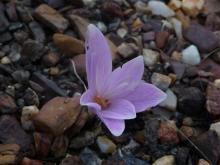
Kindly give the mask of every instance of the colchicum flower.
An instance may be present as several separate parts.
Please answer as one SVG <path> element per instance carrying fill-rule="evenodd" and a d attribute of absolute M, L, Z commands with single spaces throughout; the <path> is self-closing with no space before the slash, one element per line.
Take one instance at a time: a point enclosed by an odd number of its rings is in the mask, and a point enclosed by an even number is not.
<path fill-rule="evenodd" d="M 117 68 L 112 72 L 112 58 L 111 53 L 106 40 L 102 33 L 95 26 L 90 24 L 88 27 L 86 42 L 86 67 L 88 86 L 88 90 L 85 91 L 81 97 L 80 102 L 81 105 L 88 106 L 90 110 L 96 114 L 106 126 L 110 131 L 113 135 L 117 136 L 121 135 L 125 128 L 125 119 L 132 119 L 136 117 L 136 113 L 142 112 L 151 107 L 155 106 L 161 102 L 166 98 L 166 94 L 156 87 L 141 80 L 144 70 L 144 64 L 143 57 L 139 56 L 129 61 L 122 66 Z"/>

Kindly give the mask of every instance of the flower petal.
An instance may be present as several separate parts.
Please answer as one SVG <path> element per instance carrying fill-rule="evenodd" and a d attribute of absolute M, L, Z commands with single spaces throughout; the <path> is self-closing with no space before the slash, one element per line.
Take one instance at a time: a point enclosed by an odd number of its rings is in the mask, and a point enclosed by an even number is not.
<path fill-rule="evenodd" d="M 110 106 L 109 107 L 105 109 L 100 112 L 101 116 L 105 118 L 118 119 L 132 119 L 136 117 L 136 113 L 134 105 L 130 102 L 126 100 L 122 99 L 117 99 L 119 100 L 113 100 L 110 102 Z"/>
<path fill-rule="evenodd" d="M 87 75 L 88 85 L 90 89 L 96 89 L 101 93 L 100 89 L 103 89 L 104 84 L 109 75 L 111 74 L 112 70 L 112 58 L 110 50 L 107 42 L 105 38 L 98 28 L 97 29 L 94 25 L 90 24 L 88 27 L 87 35 L 86 40 L 86 69 Z"/>
<path fill-rule="evenodd" d="M 80 104 L 86 106 L 87 106 L 96 110 L 101 110 L 101 106 L 93 101 L 93 99 L 95 96 L 94 92 L 91 90 L 86 90 L 88 91 L 84 92 L 80 99 Z"/>
<path fill-rule="evenodd" d="M 129 100 L 135 107 L 136 113 L 144 111 L 149 108 L 157 105 L 161 102 L 166 99 L 166 94 L 162 91 L 156 87 L 154 85 L 143 82 L 141 82 L 130 94 L 125 97 L 125 99 Z"/>
<path fill-rule="evenodd" d="M 120 67 L 114 70 L 109 78 L 108 83 L 106 86 L 105 92 L 104 93 L 104 97 L 109 98 L 122 98 L 134 89 L 139 83 L 143 75 L 144 69 L 144 63 L 142 55 L 137 57 L 131 60 L 126 63 L 120 68 Z"/>
<path fill-rule="evenodd" d="M 123 120 L 111 119 L 102 117 L 102 116 L 97 114 L 101 120 L 106 126 L 109 130 L 114 136 L 120 136 L 123 132 L 125 128 L 125 121 Z"/>

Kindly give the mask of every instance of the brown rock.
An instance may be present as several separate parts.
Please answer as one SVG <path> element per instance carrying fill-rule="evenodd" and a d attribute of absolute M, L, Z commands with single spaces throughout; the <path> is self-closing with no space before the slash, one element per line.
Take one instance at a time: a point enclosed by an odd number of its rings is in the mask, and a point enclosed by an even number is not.
<path fill-rule="evenodd" d="M 86 58 L 85 60 L 85 54 L 79 54 L 81 55 L 74 56 L 72 60 L 74 61 L 74 63 L 76 70 L 78 74 L 84 77 L 86 74 L 86 60 L 85 62 Z"/>
<path fill-rule="evenodd" d="M 214 83 L 209 83 L 208 87 L 207 88 L 207 94 L 206 107 L 209 113 L 211 113 L 213 115 L 219 115 L 220 113 L 220 89 L 213 84 Z"/>
<path fill-rule="evenodd" d="M 69 18 L 71 25 L 74 27 L 72 28 L 76 28 L 81 39 L 84 40 L 85 40 L 86 36 L 87 26 L 88 28 L 89 22 L 89 21 L 79 16 L 72 14 L 67 17 Z"/>
<path fill-rule="evenodd" d="M 50 52 L 50 53 L 47 54 L 43 56 L 43 61 L 44 65 L 49 67 L 54 66 L 59 62 L 59 58 L 58 54 Z"/>
<path fill-rule="evenodd" d="M 70 57 L 72 57 L 77 54 L 83 54 L 84 52 L 84 46 L 83 42 L 73 37 L 71 37 L 67 35 L 56 33 L 53 36 L 53 40 L 54 42 L 57 46 L 58 47 L 67 55 Z"/>
<path fill-rule="evenodd" d="M 103 11 L 107 14 L 111 16 L 117 16 L 122 17 L 123 15 L 123 13 L 121 9 L 120 4 L 119 6 L 116 2 L 112 1 L 105 1 L 103 4 Z"/>
<path fill-rule="evenodd" d="M 176 126 L 174 122 L 170 121 L 168 122 L 162 122 L 160 125 L 160 127 L 158 131 L 160 142 L 164 144 L 177 144 L 179 141 L 178 134 L 177 136 Z"/>
<path fill-rule="evenodd" d="M 69 138 L 68 140 L 67 136 L 63 135 L 56 137 L 53 142 L 51 149 L 52 153 L 54 156 L 59 158 L 60 157 L 64 156 L 67 150 L 69 142 Z"/>
<path fill-rule="evenodd" d="M 17 155 L 20 149 L 19 145 L 15 144 L 0 144 L 0 165 L 3 165 L 16 164 L 17 160 Z"/>
<path fill-rule="evenodd" d="M 169 32 L 165 31 L 160 31 L 162 32 L 157 32 L 156 35 L 155 39 L 156 45 L 159 49 L 163 49 L 167 43 L 169 36 Z"/>
<path fill-rule="evenodd" d="M 37 129 L 42 130 L 46 132 L 52 133 L 55 135 L 60 135 L 75 123 L 79 114 L 80 114 L 80 110 L 81 108 L 79 102 L 79 97 L 68 98 L 62 97 L 55 97 L 44 105 L 41 109 L 40 113 L 34 118 L 34 122 Z"/>
<path fill-rule="evenodd" d="M 200 25 L 196 24 L 192 24 L 185 30 L 183 34 L 186 40 L 187 40 L 196 45 L 202 53 L 208 53 L 215 49 L 219 46 L 219 42 L 218 38 L 214 35 L 214 33 L 205 28 Z"/>
<path fill-rule="evenodd" d="M 0 112 L 3 113 L 12 113 L 16 111 L 17 107 L 13 98 L 10 96 L 6 94 L 0 94 Z"/>
<path fill-rule="evenodd" d="M 45 4 L 42 4 L 36 8 L 35 11 L 35 17 L 40 21 L 50 28 L 56 32 L 64 32 L 64 30 L 66 30 L 69 25 L 68 19 L 67 21 L 61 14 L 60 14 L 54 9 L 49 6 Z"/>
<path fill-rule="evenodd" d="M 37 132 L 36 132 L 33 134 L 35 145 L 36 154 L 41 157 L 46 157 L 49 153 L 52 141 L 51 143 L 52 136 L 51 135 Z"/>

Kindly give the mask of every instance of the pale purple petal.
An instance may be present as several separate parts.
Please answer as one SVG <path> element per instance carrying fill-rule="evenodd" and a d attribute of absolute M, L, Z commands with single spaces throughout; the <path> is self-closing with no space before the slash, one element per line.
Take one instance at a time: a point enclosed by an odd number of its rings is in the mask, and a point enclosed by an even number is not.
<path fill-rule="evenodd" d="M 88 91 L 84 92 L 80 99 L 80 104 L 86 106 L 87 106 L 96 110 L 101 110 L 101 106 L 95 102 L 94 101 L 95 93 L 91 90 L 86 90 Z"/>
<path fill-rule="evenodd" d="M 114 136 L 120 136 L 123 132 L 125 128 L 125 121 L 123 120 L 113 119 L 105 118 L 98 114 L 97 114 L 101 120 L 106 126 L 109 130 Z"/>
<path fill-rule="evenodd" d="M 145 83 L 146 82 L 142 82 L 135 88 L 136 89 L 124 98 L 125 99 L 129 100 L 135 107 L 136 113 L 144 111 L 149 108 L 157 105 L 162 102 L 162 101 L 166 99 L 166 94 L 158 88 L 151 84 Z"/>
<path fill-rule="evenodd" d="M 136 117 L 136 113 L 134 105 L 130 102 L 126 100 L 122 99 L 116 99 L 118 100 L 113 100 L 110 102 L 110 106 L 109 107 L 105 109 L 100 112 L 101 116 L 105 118 L 118 119 L 132 119 Z"/>
<path fill-rule="evenodd" d="M 137 57 L 129 61 L 122 66 L 122 68 L 118 68 L 113 71 L 107 83 L 106 88 L 103 94 L 105 96 L 103 97 L 112 98 L 123 98 L 123 96 L 125 96 L 136 87 L 139 83 L 143 75 L 144 69 L 144 63 L 142 55 Z"/>
<path fill-rule="evenodd" d="M 108 78 L 112 71 L 112 58 L 110 50 L 107 42 L 105 38 L 98 28 L 97 29 L 94 25 L 90 24 L 88 27 L 87 35 L 86 40 L 86 67 L 87 77 L 89 89 L 95 89 L 99 92 L 97 93 L 102 93 L 103 88 L 107 78 Z"/>

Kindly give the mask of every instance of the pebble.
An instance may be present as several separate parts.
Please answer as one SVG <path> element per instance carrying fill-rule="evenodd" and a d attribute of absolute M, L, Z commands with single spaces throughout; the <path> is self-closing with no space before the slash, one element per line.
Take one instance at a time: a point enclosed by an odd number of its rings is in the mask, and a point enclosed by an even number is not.
<path fill-rule="evenodd" d="M 166 91 L 167 97 L 164 101 L 159 104 L 160 107 L 163 107 L 167 109 L 172 111 L 176 111 L 177 103 L 177 98 L 176 96 L 171 89 L 169 89 Z"/>
<path fill-rule="evenodd" d="M 182 2 L 179 0 L 170 0 L 168 4 L 168 5 L 171 9 L 176 10 L 181 8 Z"/>
<path fill-rule="evenodd" d="M 168 39 L 170 35 L 169 32 L 165 31 L 160 31 L 162 32 L 157 32 L 155 38 L 155 40 L 157 48 L 162 49 L 166 46 Z"/>
<path fill-rule="evenodd" d="M 200 64 L 201 58 L 200 59 L 200 54 L 196 46 L 192 45 L 186 48 L 182 51 L 182 62 L 186 64 L 192 65 L 196 65 Z"/>
<path fill-rule="evenodd" d="M 182 3 L 182 8 L 185 13 L 187 13 L 187 15 L 194 17 L 196 17 L 200 12 L 203 8 L 205 1 L 206 0 L 192 0 L 194 1 L 190 0 L 183 0 Z"/>
<path fill-rule="evenodd" d="M 125 58 L 133 56 L 135 53 L 134 45 L 125 43 L 123 43 L 117 47 L 117 51 L 121 56 Z"/>
<path fill-rule="evenodd" d="M 26 152 L 31 149 L 32 143 L 31 137 L 22 129 L 19 123 L 15 117 L 10 116 L 6 115 L 2 115 L 0 118 L 0 141 L 2 144 L 6 144 L 13 143 L 18 144 L 21 148 L 22 151 L 26 151 Z"/>
<path fill-rule="evenodd" d="M 9 95 L 0 93 L 0 112 L 4 114 L 5 113 L 12 113 L 16 112 L 17 108 L 16 104 L 13 98 L 10 96 Z"/>
<path fill-rule="evenodd" d="M 101 160 L 96 154 L 96 153 L 88 148 L 84 148 L 82 152 L 80 154 L 80 158 L 83 162 L 84 165 L 97 165 L 101 164 L 102 161 Z"/>
<path fill-rule="evenodd" d="M 74 165 L 72 164 L 77 165 L 82 165 L 83 163 L 81 159 L 77 156 L 69 155 L 68 155 L 61 161 L 60 165 Z"/>
<path fill-rule="evenodd" d="M 185 114 L 190 116 L 193 115 L 198 115 L 203 111 L 205 103 L 205 97 L 204 95 L 198 88 L 194 87 L 190 87 L 186 88 L 180 88 L 178 92 L 177 93 L 178 102 L 177 106 L 178 111 L 179 111 Z"/>
<path fill-rule="evenodd" d="M 169 17 L 171 17 L 175 15 L 175 12 L 164 3 L 159 1 L 150 1 L 148 4 L 149 9 L 151 10 L 154 15 L 160 15 L 166 18 Z"/>
<path fill-rule="evenodd" d="M 196 165 L 211 165 L 209 162 L 203 159 L 199 159 L 198 164 Z"/>
<path fill-rule="evenodd" d="M 175 18 L 171 18 L 170 21 L 172 24 L 176 35 L 179 40 L 182 40 L 183 36 L 182 33 L 182 26 L 183 26 L 181 21 Z"/>
<path fill-rule="evenodd" d="M 213 131 L 207 131 L 199 136 L 194 140 L 194 144 L 198 147 L 198 149 L 202 151 L 210 161 L 211 164 L 216 165 L 217 165 L 220 158 L 220 144 L 218 135 Z"/>
<path fill-rule="evenodd" d="M 92 8 L 96 5 L 96 1 L 98 0 L 82 0 L 84 5 L 88 7 L 88 8 Z"/>
<path fill-rule="evenodd" d="M 58 54 L 56 53 L 50 52 L 43 56 L 43 59 L 42 59 L 45 66 L 49 67 L 54 66 L 59 62 L 60 58 Z"/>
<path fill-rule="evenodd" d="M 28 81 L 30 76 L 30 72 L 25 70 L 16 70 L 16 71 L 12 73 L 12 78 L 13 76 L 14 80 L 20 83 L 24 83 Z"/>
<path fill-rule="evenodd" d="M 220 103 L 220 89 L 213 84 L 214 83 L 209 83 L 207 88 L 206 95 L 207 95 L 206 102 L 206 108 L 209 113 L 213 115 L 219 115 L 220 113 L 219 105 Z"/>
<path fill-rule="evenodd" d="M 150 49 L 143 49 L 143 53 L 144 61 L 145 65 L 149 67 L 153 66 L 159 61 L 160 55 L 157 51 L 154 51 Z"/>
<path fill-rule="evenodd" d="M 34 40 L 28 39 L 28 40 L 24 42 L 21 52 L 21 54 L 22 56 L 27 58 L 34 62 L 40 59 L 46 52 L 46 50 L 43 44 L 38 42 Z"/>
<path fill-rule="evenodd" d="M 174 121 L 165 121 L 167 122 L 162 122 L 160 125 L 160 127 L 158 131 L 160 142 L 163 144 L 176 144 L 180 141 L 179 140 L 176 129 L 177 129 L 176 125 Z"/>
<path fill-rule="evenodd" d="M 55 97 L 55 98 L 46 103 L 41 109 L 39 113 L 34 117 L 34 123 L 35 125 L 38 130 L 42 130 L 49 133 L 53 133 L 55 135 L 60 135 L 65 131 L 72 126 L 77 119 L 77 118 L 80 113 L 79 97 L 68 98 L 62 97 Z"/>
<path fill-rule="evenodd" d="M 58 136 L 55 138 L 51 147 L 51 151 L 53 155 L 57 158 L 59 158 L 65 156 L 65 155 L 67 151 L 67 149 L 69 145 L 69 140 L 67 136 L 65 135 L 62 135 Z"/>
<path fill-rule="evenodd" d="M 102 33 L 106 33 L 107 31 L 107 26 L 102 22 L 97 22 L 96 25 Z"/>
<path fill-rule="evenodd" d="M 5 57 L 1 58 L 1 64 L 10 64 L 11 62 L 10 57 L 9 59 L 6 55 Z"/>
<path fill-rule="evenodd" d="M 35 9 L 35 14 L 34 14 L 37 19 L 44 24 L 53 30 L 53 31 L 62 33 L 63 32 L 68 28 L 69 24 L 68 20 L 63 17 L 59 12 L 49 6 L 45 4 L 42 4 Z"/>
<path fill-rule="evenodd" d="M 21 162 L 21 165 L 43 165 L 43 163 L 41 161 L 37 160 L 30 159 L 26 157 L 24 157 Z"/>
<path fill-rule="evenodd" d="M 208 53 L 212 51 L 219 46 L 219 42 L 218 38 L 214 35 L 215 34 L 202 26 L 197 24 L 191 24 L 185 31 L 184 29 L 183 35 L 185 39 L 189 41 L 193 44 L 197 46 L 200 52 L 204 53 Z"/>
<path fill-rule="evenodd" d="M 143 33 L 143 41 L 146 42 L 154 41 L 155 39 L 155 35 L 156 35 L 154 31 L 150 31 L 150 32 Z"/>
<path fill-rule="evenodd" d="M 172 81 L 170 77 L 159 73 L 154 72 L 151 77 L 151 80 L 152 84 L 153 84 L 162 90 L 167 90 L 170 85 Z"/>
<path fill-rule="evenodd" d="M 119 28 L 117 31 L 117 35 L 121 37 L 122 38 L 123 38 L 128 34 L 128 30 L 124 28 Z"/>
<path fill-rule="evenodd" d="M 35 147 L 36 155 L 40 157 L 44 157 L 43 158 L 47 156 L 48 156 L 49 153 L 51 148 L 52 140 L 52 136 L 49 134 L 37 132 L 35 132 L 34 131 L 33 136 Z"/>
<path fill-rule="evenodd" d="M 34 125 L 32 121 L 32 120 L 34 117 L 35 116 L 39 113 L 39 109 L 34 105 L 30 106 L 24 106 L 22 109 L 22 113 L 21 120 L 22 128 L 25 130 L 34 130 Z"/>
<path fill-rule="evenodd" d="M 46 41 L 46 35 L 42 27 L 38 22 L 34 21 L 33 21 L 29 23 L 29 27 L 35 40 L 41 43 L 45 43 Z"/>
<path fill-rule="evenodd" d="M 11 34 L 9 32 L 5 32 L 1 34 L 0 35 L 0 45 L 2 43 L 3 44 L 8 42 L 13 39 Z"/>
<path fill-rule="evenodd" d="M 10 23 L 9 22 L 7 18 L 4 13 L 4 11 L 0 10 L 0 23 L 1 27 L 0 28 L 0 32 L 4 32 L 8 27 Z"/>
<path fill-rule="evenodd" d="M 53 40 L 57 47 L 69 57 L 72 57 L 78 54 L 83 54 L 84 52 L 84 43 L 82 41 L 70 36 L 62 34 L 56 33 L 53 36 Z"/>
<path fill-rule="evenodd" d="M 96 139 L 98 140 L 96 141 L 98 146 L 102 153 L 109 154 L 111 154 L 116 151 L 116 147 L 117 147 L 108 137 L 104 136 L 100 136 Z"/>
<path fill-rule="evenodd" d="M 152 165 L 175 165 L 175 157 L 172 155 L 167 155 L 165 156 L 164 156 L 156 160 Z"/>
<path fill-rule="evenodd" d="M 15 144 L 0 144 L 0 165 L 4 165 L 17 164 L 17 160 L 19 151 L 20 149 L 19 145 Z"/>

